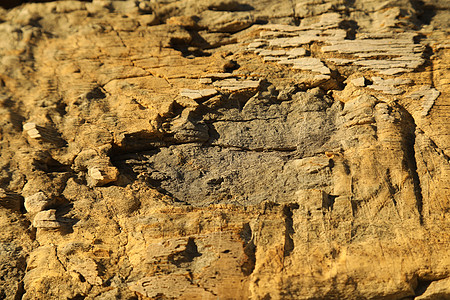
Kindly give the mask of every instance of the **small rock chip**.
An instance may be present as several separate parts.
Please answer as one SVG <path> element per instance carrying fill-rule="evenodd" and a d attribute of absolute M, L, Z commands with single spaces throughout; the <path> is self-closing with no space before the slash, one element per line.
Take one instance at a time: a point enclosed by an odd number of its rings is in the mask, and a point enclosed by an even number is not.
<path fill-rule="evenodd" d="M 65 141 L 61 139 L 57 131 L 51 128 L 42 127 L 37 125 L 33 122 L 28 122 L 23 125 L 23 129 L 27 134 L 30 138 L 53 143 L 58 145 L 62 145 L 65 144 Z"/>
<path fill-rule="evenodd" d="M 266 42 L 260 41 L 254 41 L 256 42 L 249 43 L 247 46 L 248 49 L 251 50 L 265 46 L 266 46 Z"/>
<path fill-rule="evenodd" d="M 258 55 L 263 56 L 281 56 L 286 54 L 286 51 L 284 50 L 263 50 L 259 52 Z"/>
<path fill-rule="evenodd" d="M 360 77 L 358 78 L 353 79 L 350 81 L 354 86 L 361 87 L 365 87 L 366 83 L 366 79 L 364 77 Z"/>
<path fill-rule="evenodd" d="M 201 77 L 204 78 L 211 78 L 212 80 L 223 79 L 233 77 L 233 74 L 231 73 L 210 73 L 203 76 Z"/>
<path fill-rule="evenodd" d="M 199 81 L 201 84 L 210 84 L 212 83 L 212 79 L 210 78 L 200 78 Z"/>
<path fill-rule="evenodd" d="M 320 59 L 316 58 L 304 57 L 306 58 L 301 58 L 289 60 L 285 60 L 278 62 L 281 64 L 293 64 L 293 69 L 297 69 L 304 70 L 321 73 L 322 74 L 327 75 L 331 74 L 331 73 L 330 69 L 326 67 Z"/>
<path fill-rule="evenodd" d="M 218 81 L 213 83 L 213 85 L 223 90 L 232 91 L 236 91 L 250 89 L 255 89 L 259 87 L 260 81 L 261 80 L 247 80 L 239 81 L 235 79 L 226 79 L 224 80 Z"/>
<path fill-rule="evenodd" d="M 105 185 L 105 184 L 116 181 L 119 173 L 117 169 L 118 168 L 116 168 L 112 166 L 101 166 L 97 167 L 92 167 L 88 169 L 87 182 L 90 187 L 99 186 Z"/>
<path fill-rule="evenodd" d="M 213 96 L 217 94 L 217 90 L 213 89 L 204 89 L 200 90 L 186 89 L 182 89 L 180 93 L 181 96 L 191 98 L 189 99 L 198 100 L 204 98 Z"/>
<path fill-rule="evenodd" d="M 42 134 L 41 136 L 39 129 L 38 131 L 38 126 L 34 123 L 30 122 L 23 125 L 23 128 L 29 136 L 30 137 L 35 139 L 42 138 Z"/>
<path fill-rule="evenodd" d="M 374 76 L 375 77 L 372 77 L 373 84 L 369 86 L 371 87 L 370 88 L 375 90 L 380 91 L 386 94 L 396 95 L 401 94 L 405 91 L 404 90 L 397 87 L 397 86 L 402 85 L 406 85 L 411 83 L 413 82 L 409 79 L 400 78 L 388 79 L 382 79 L 384 78 Z"/>
<path fill-rule="evenodd" d="M 282 59 L 281 57 L 269 56 L 264 56 L 263 61 L 266 62 L 274 61 L 278 61 Z"/>
<path fill-rule="evenodd" d="M 57 229 L 61 227 L 61 223 L 57 220 L 56 214 L 56 210 L 54 209 L 49 209 L 51 210 L 42 211 L 36 214 L 33 221 L 33 226 L 37 228 L 46 229 Z"/>
<path fill-rule="evenodd" d="M 294 48 L 290 50 L 285 53 L 290 57 L 287 58 L 294 58 L 307 55 L 306 54 L 306 50 L 303 48 Z"/>

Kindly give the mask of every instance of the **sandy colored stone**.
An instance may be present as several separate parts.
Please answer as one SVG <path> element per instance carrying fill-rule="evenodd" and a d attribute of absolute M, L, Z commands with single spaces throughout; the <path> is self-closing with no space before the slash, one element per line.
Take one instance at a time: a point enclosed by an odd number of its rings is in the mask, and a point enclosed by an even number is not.
<path fill-rule="evenodd" d="M 52 202 L 43 192 L 39 192 L 37 193 L 27 197 L 25 197 L 24 204 L 26 210 L 30 213 L 34 213 L 39 212 L 43 210 L 53 203 Z"/>
<path fill-rule="evenodd" d="M 51 209 L 49 210 L 45 210 L 38 213 L 34 216 L 33 222 L 33 226 L 37 228 L 44 229 L 57 229 L 61 227 L 61 223 L 57 220 L 56 215 L 56 211 L 55 209 Z"/>
<path fill-rule="evenodd" d="M 442 1 L 311 0 L 299 1 L 146 1 L 99 1 L 32 2 L 0 11 L 0 275 L 0 299 L 441 299 L 447 299 L 450 274 L 450 192 L 449 87 L 448 6 Z"/>

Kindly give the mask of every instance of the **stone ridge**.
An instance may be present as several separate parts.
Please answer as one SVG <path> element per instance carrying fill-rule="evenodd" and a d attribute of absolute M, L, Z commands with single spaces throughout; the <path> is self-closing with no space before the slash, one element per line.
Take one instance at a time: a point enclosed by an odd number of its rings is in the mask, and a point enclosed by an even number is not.
<path fill-rule="evenodd" d="M 309 0 L 287 1 L 214 0 L 122 1 L 96 0 L 29 3 L 9 9 L 0 9 L 0 185 L 0 299 L 432 299 L 449 299 L 450 257 L 450 212 L 449 65 L 448 22 L 450 6 L 441 1 Z"/>

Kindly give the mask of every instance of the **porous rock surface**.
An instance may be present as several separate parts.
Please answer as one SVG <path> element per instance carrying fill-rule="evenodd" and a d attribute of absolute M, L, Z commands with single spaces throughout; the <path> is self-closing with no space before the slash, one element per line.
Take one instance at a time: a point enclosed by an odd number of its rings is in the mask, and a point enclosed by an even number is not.
<path fill-rule="evenodd" d="M 29 3 L 0 12 L 0 299 L 450 299 L 450 191 L 449 2 L 432 0 L 282 0 L 278 1 L 214 0 L 121 1 L 95 0 L 91 2 L 65 1 Z"/>

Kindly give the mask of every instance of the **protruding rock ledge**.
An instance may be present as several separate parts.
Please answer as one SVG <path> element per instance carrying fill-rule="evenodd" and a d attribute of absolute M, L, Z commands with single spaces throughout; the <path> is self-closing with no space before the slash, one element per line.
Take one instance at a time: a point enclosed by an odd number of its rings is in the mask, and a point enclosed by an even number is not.
<path fill-rule="evenodd" d="M 213 85 L 216 87 L 221 89 L 221 90 L 234 92 L 242 90 L 253 89 L 257 89 L 259 86 L 261 81 L 259 80 L 246 80 L 238 81 L 237 79 L 231 78 L 230 79 L 226 79 L 219 81 L 214 82 Z"/>
<path fill-rule="evenodd" d="M 187 89 L 183 89 L 180 91 L 180 95 L 194 100 L 198 100 L 216 95 L 218 93 L 217 90 L 213 89 L 205 89 L 199 90 Z"/>

